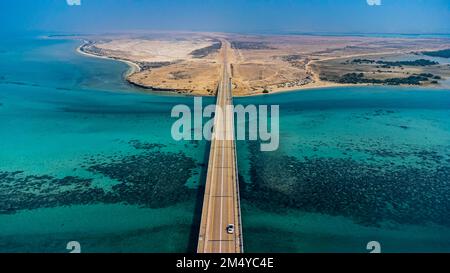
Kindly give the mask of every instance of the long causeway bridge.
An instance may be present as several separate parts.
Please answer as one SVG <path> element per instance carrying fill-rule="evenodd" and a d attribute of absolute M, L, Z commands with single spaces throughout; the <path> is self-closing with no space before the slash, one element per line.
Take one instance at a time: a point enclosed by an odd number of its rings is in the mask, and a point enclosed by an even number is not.
<path fill-rule="evenodd" d="M 217 93 L 216 112 L 212 137 L 205 190 L 201 221 L 197 253 L 243 253 L 243 248 L 239 187 L 234 130 L 234 113 L 230 106 L 233 105 L 231 66 L 228 59 L 230 53 L 232 49 L 228 41 L 222 41 L 222 48 L 220 52 L 222 60 L 222 70 Z"/>

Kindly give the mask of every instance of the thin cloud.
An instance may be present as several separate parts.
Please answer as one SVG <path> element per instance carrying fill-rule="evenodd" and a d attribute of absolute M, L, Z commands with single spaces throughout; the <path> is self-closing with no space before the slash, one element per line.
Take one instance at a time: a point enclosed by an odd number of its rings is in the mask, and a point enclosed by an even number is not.
<path fill-rule="evenodd" d="M 370 6 L 380 6 L 381 4 L 381 0 L 367 0 L 367 4 Z"/>
<path fill-rule="evenodd" d="M 81 0 L 66 0 L 67 4 L 71 6 L 77 5 L 76 6 L 82 5 L 81 4 Z"/>

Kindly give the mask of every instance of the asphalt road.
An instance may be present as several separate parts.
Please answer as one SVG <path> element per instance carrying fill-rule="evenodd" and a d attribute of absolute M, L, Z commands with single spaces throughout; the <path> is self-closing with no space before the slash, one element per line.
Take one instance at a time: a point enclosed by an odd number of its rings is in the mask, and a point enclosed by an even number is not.
<path fill-rule="evenodd" d="M 226 107 L 233 104 L 232 97 L 231 68 L 228 60 L 228 56 L 231 50 L 230 44 L 226 41 L 222 41 L 223 46 L 220 53 L 223 59 L 223 68 L 217 94 L 216 113 L 209 160 L 204 200 L 198 246 L 198 253 L 239 253 L 243 252 L 242 247 L 240 211 L 237 173 L 234 134 L 234 115 L 232 109 Z M 228 225 L 234 225 L 234 233 L 230 234 L 227 230 Z M 221 110 L 224 114 L 219 114 Z"/>

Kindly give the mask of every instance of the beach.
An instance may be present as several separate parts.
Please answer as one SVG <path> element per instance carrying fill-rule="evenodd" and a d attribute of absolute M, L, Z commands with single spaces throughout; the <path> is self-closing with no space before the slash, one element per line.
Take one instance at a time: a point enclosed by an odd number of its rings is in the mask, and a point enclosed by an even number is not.
<path fill-rule="evenodd" d="M 133 74 L 141 71 L 141 69 L 139 65 L 131 61 L 123 59 L 113 58 L 111 57 L 98 55 L 84 51 L 83 48 L 86 44 L 85 40 L 84 43 L 78 47 L 77 47 L 76 51 L 80 54 L 84 55 L 85 56 L 97 58 L 114 60 L 119 61 L 125 63 L 130 67 L 125 74 L 124 77 L 127 78 Z"/>
<path fill-rule="evenodd" d="M 389 85 L 406 86 L 410 85 L 441 89 L 447 87 L 447 81 L 450 77 L 450 66 L 447 59 L 425 56 L 419 52 L 429 52 L 450 47 L 450 39 L 419 39 L 409 38 L 351 37 L 341 36 L 331 37 L 309 36 L 244 36 L 236 34 L 198 33 L 190 35 L 186 33 L 176 33 L 168 37 L 150 35 L 146 38 L 106 36 L 85 41 L 77 50 L 89 56 L 109 58 L 125 62 L 132 67 L 125 76 L 126 81 L 143 89 L 197 96 L 214 96 L 219 70 L 219 62 L 217 58 L 217 50 L 223 41 L 231 43 L 232 50 L 229 55 L 233 76 L 233 94 L 237 97 L 330 87 Z M 353 76 L 353 71 L 359 71 L 363 76 Z M 429 61 L 430 62 L 418 65 L 413 61 Z M 373 62 L 371 63 L 358 63 L 359 59 Z"/>

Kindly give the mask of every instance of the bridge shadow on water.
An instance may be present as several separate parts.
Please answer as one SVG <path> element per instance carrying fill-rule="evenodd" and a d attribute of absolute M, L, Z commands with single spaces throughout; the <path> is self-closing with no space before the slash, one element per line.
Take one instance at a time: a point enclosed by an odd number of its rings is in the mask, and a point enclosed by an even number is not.
<path fill-rule="evenodd" d="M 193 221 L 192 226 L 189 237 L 189 242 L 187 248 L 187 253 L 197 253 L 197 250 L 199 235 L 201 220 L 203 204 L 208 167 L 209 157 L 211 146 L 211 140 L 206 145 L 203 162 L 205 162 L 202 168 L 200 175 L 199 187 L 195 199 L 195 205 Z"/>

